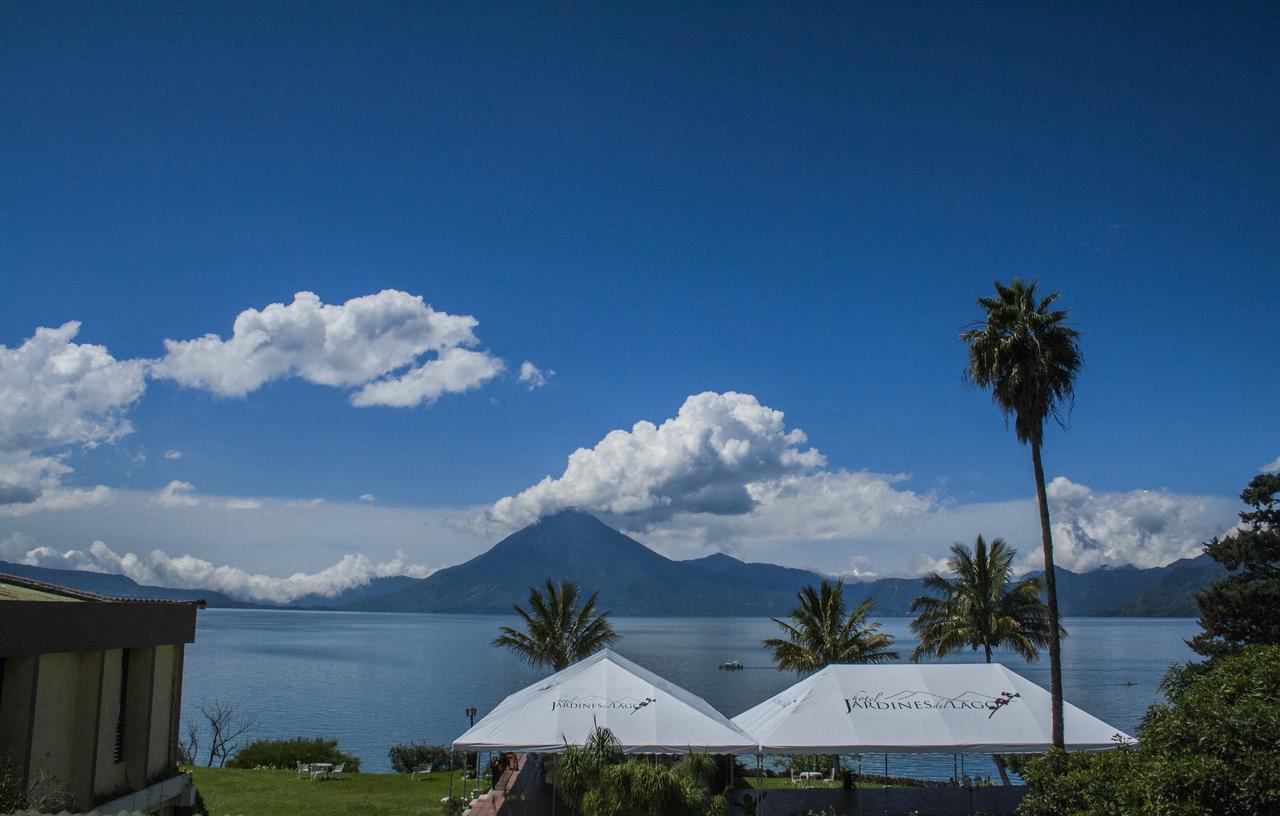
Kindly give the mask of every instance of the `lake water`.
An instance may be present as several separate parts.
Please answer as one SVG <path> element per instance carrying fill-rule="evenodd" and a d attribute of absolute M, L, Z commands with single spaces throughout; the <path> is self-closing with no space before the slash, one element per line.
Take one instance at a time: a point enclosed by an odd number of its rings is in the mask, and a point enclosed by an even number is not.
<path fill-rule="evenodd" d="M 260 720 L 251 738 L 336 736 L 342 749 L 360 757 L 362 771 L 389 771 L 388 747 L 413 740 L 447 745 L 467 728 L 466 707 L 475 706 L 482 716 L 504 697 L 549 673 L 525 666 L 508 652 L 489 645 L 499 626 L 516 622 L 503 617 L 426 614 L 397 614 L 205 609 L 199 615 L 196 643 L 187 648 L 183 718 L 196 719 L 201 702 L 230 701 Z M 797 676 L 775 670 L 760 642 L 777 634 L 777 624 L 761 618 L 613 618 L 622 639 L 614 646 L 619 653 L 701 696 L 730 718 L 793 683 Z M 1194 619 L 1066 619 L 1070 635 L 1064 642 L 1064 693 L 1068 701 L 1132 735 L 1147 706 L 1160 699 L 1158 684 L 1168 666 L 1193 657 L 1184 641 L 1197 631 Z M 892 757 L 889 770 L 895 774 L 947 779 L 952 773 L 951 757 Z M 1009 652 L 992 658 L 1048 688 L 1047 658 L 1029 664 Z M 882 620 L 905 659 L 915 645 L 905 617 Z M 971 773 L 992 774 L 989 760 L 974 756 L 967 761 Z M 720 661 L 737 658 L 748 667 L 740 672 L 718 671 Z M 883 771 L 883 756 L 866 758 L 868 772 Z M 980 662 L 981 653 L 966 653 L 946 662 Z"/>

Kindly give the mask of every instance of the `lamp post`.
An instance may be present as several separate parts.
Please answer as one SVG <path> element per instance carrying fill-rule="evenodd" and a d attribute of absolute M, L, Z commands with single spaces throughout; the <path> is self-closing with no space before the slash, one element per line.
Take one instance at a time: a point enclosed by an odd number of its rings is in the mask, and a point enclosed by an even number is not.
<path fill-rule="evenodd" d="M 465 714 L 468 718 L 470 727 L 474 726 L 475 717 L 478 712 L 475 706 L 470 706 L 465 709 Z M 478 779 L 479 775 L 479 768 L 478 763 L 479 757 L 477 753 L 476 758 L 476 764 L 474 770 L 475 777 Z M 464 769 L 466 764 L 464 760 Z"/>

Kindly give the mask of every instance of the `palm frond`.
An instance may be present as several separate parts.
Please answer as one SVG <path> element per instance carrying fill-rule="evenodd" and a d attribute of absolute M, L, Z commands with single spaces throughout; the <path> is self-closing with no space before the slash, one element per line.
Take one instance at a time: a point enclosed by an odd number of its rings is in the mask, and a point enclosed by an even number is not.
<path fill-rule="evenodd" d="M 571 581 L 554 582 L 548 577 L 541 591 L 535 586 L 529 590 L 528 611 L 517 604 L 513 607 L 524 623 L 524 632 L 504 625 L 492 645 L 510 649 L 523 660 L 535 666 L 550 666 L 557 671 L 620 639 L 608 620 L 608 612 L 596 613 L 598 594 L 593 594 L 580 608 L 576 604 L 579 593 L 578 587 Z"/>
<path fill-rule="evenodd" d="M 1029 661 L 1038 657 L 1040 649 L 1047 646 L 1052 631 L 1047 608 L 1042 599 L 1043 582 L 1038 576 L 1015 581 L 1012 568 L 1017 552 L 999 537 L 989 542 L 979 535 L 971 549 L 957 542 L 951 549 L 953 555 L 948 564 L 952 577 L 948 579 L 932 573 L 924 579 L 925 587 L 939 594 L 918 596 L 909 607 L 915 616 L 909 627 L 921 640 L 910 656 L 912 662 L 926 657 L 940 657 L 965 649 L 1010 649 Z"/>

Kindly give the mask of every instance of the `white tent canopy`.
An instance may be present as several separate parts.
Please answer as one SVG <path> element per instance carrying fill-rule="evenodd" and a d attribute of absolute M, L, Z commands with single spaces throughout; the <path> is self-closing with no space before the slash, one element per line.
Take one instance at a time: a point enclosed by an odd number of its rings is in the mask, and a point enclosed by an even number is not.
<path fill-rule="evenodd" d="M 547 753 L 562 752 L 567 745 L 583 745 L 594 726 L 607 727 L 620 742 L 625 753 L 682 753 L 691 750 L 720 754 L 756 754 L 757 742 L 699 697 L 606 649 L 511 695 L 453 743 L 457 751 L 525 751 Z"/>
<path fill-rule="evenodd" d="M 1044 689 L 999 664 L 942 664 L 938 665 L 831 665 L 734 718 L 733 722 L 756 739 L 765 753 L 928 752 L 962 753 L 1039 752 L 1051 747 L 1051 695 Z M 1071 704 L 1064 704 L 1065 739 L 1068 748 L 1097 750 L 1117 747 L 1119 741 L 1132 742 L 1132 738 Z"/>

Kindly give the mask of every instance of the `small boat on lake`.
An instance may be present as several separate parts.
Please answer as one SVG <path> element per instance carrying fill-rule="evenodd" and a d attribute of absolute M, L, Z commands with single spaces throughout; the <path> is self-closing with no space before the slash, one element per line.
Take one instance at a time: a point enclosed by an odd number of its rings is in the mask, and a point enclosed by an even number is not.
<path fill-rule="evenodd" d="M 745 665 L 739 660 L 734 659 L 727 661 L 721 663 L 718 668 L 721 670 L 732 671 L 743 670 Z"/>

